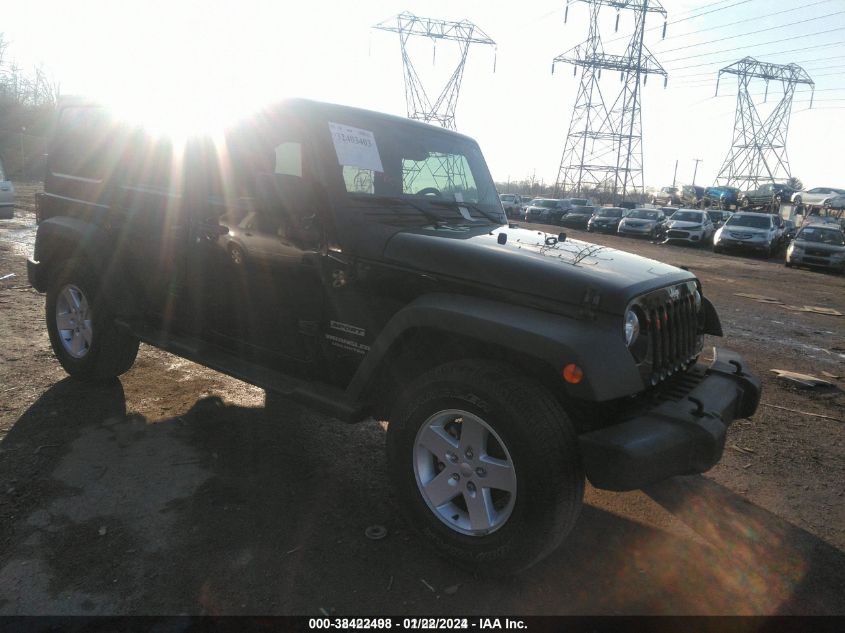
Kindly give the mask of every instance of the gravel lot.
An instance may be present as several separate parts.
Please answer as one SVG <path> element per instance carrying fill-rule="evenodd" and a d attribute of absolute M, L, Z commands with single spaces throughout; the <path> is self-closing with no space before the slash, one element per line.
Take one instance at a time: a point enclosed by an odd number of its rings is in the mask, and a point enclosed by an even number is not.
<path fill-rule="evenodd" d="M 816 306 L 845 312 L 845 277 L 783 267 L 782 258 L 770 261 L 567 230 L 568 234 L 689 268 L 700 277 L 723 322 L 726 339 L 710 341 L 738 350 L 764 380 L 763 403 L 755 416 L 732 425 L 723 461 L 704 476 L 680 477 L 638 492 L 610 493 L 588 488 L 583 514 L 571 537 L 554 555 L 524 575 L 506 580 L 472 576 L 435 557 L 400 520 L 385 466 L 383 423 L 345 425 L 294 404 L 266 411 L 261 390 L 144 345 L 134 368 L 113 384 L 93 388 L 68 380 L 50 352 L 43 316 L 44 298 L 27 285 L 25 261 L 34 236 L 33 187 L 21 183 L 15 219 L 0 221 L 0 279 L 0 305 L 0 614 L 398 614 L 845 614 L 844 379 L 828 378 L 839 386 L 829 390 L 803 390 L 775 378 L 772 368 L 845 377 L 845 318 L 787 308 Z M 372 524 L 385 525 L 389 536 L 375 542 L 363 533 Z M 782 303 L 760 302 L 737 293 L 765 295 Z"/>

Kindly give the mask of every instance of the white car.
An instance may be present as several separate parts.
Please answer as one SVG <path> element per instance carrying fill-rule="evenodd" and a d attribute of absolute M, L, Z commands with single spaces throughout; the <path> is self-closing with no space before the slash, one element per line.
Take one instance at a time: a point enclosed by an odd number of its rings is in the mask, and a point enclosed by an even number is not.
<path fill-rule="evenodd" d="M 709 242 L 715 231 L 713 223 L 706 211 L 682 208 L 672 214 L 665 224 L 665 237 L 667 242 L 684 242 L 696 245 L 705 244 Z"/>
<path fill-rule="evenodd" d="M 791 200 L 794 205 L 819 206 L 828 206 L 831 199 L 837 196 L 845 195 L 845 190 L 827 187 L 818 187 L 811 189 L 797 192 L 792 196 Z"/>
<path fill-rule="evenodd" d="M 516 194 L 501 194 L 499 196 L 503 209 L 508 217 L 519 216 L 522 208 L 523 200 L 521 196 Z"/>
<path fill-rule="evenodd" d="M 0 160 L 0 219 L 11 219 L 14 214 L 14 188 L 12 182 L 6 178 L 2 162 Z"/>

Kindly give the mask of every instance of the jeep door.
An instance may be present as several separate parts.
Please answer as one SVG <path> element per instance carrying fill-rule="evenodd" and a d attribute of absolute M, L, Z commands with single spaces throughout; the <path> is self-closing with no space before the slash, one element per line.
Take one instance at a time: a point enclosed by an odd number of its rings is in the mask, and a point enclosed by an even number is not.
<path fill-rule="evenodd" d="M 206 279 L 215 310 L 207 326 L 208 336 L 218 343 L 245 355 L 259 357 L 271 363 L 292 360 L 310 363 L 318 358 L 315 332 L 323 311 L 323 296 L 320 269 L 320 236 L 309 223 L 315 212 L 313 208 L 282 208 L 282 201 L 267 196 L 260 183 L 280 183 L 278 193 L 284 198 L 286 185 L 311 182 L 310 151 L 306 133 L 294 121 L 272 118 L 242 126 L 228 137 L 230 172 L 225 175 L 224 215 L 240 219 L 237 223 L 228 222 L 229 231 L 215 243 Z M 240 256 L 235 256 L 235 247 L 240 247 Z"/>

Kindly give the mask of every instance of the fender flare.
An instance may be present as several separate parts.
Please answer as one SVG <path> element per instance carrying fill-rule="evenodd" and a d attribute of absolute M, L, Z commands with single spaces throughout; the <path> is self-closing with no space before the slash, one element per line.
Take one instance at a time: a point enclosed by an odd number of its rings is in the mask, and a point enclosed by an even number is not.
<path fill-rule="evenodd" d="M 100 276 L 102 287 L 108 287 L 108 303 L 119 313 L 132 313 L 135 305 L 135 299 L 123 275 L 125 271 L 121 267 L 113 265 L 112 255 L 114 251 L 114 242 L 100 226 L 74 217 L 61 216 L 47 219 L 40 223 L 37 230 L 33 258 L 38 270 L 33 286 L 40 292 L 46 291 L 58 268 L 70 262 L 87 262 Z"/>
<path fill-rule="evenodd" d="M 584 377 L 579 384 L 560 383 L 570 396 L 593 401 L 603 401 L 636 393 L 645 387 L 634 359 L 624 344 L 621 317 L 617 328 L 611 327 L 611 318 L 592 320 L 579 320 L 522 306 L 468 296 L 434 293 L 419 297 L 394 315 L 376 339 L 348 385 L 347 395 L 360 399 L 394 344 L 407 332 L 420 328 L 438 330 L 482 343 L 488 343 L 544 361 L 559 375 L 565 365 L 575 363 L 582 368 Z"/>

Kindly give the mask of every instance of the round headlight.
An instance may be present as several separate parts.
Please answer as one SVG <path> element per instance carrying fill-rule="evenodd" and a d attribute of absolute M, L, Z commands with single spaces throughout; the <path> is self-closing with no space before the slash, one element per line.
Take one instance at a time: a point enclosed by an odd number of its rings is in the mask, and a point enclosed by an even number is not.
<path fill-rule="evenodd" d="M 702 297 L 699 291 L 695 289 L 694 294 L 694 299 L 696 313 L 697 312 L 701 310 L 702 302 Z"/>
<path fill-rule="evenodd" d="M 640 327 L 639 319 L 634 311 L 629 309 L 625 315 L 624 332 L 627 346 L 630 347 L 635 343 L 639 335 Z"/>

